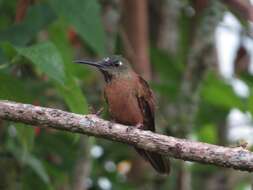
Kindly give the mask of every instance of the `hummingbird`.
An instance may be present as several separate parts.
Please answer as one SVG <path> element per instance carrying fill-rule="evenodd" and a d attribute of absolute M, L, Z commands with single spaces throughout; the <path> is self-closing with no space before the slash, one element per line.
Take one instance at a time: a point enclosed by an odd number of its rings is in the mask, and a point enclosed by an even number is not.
<path fill-rule="evenodd" d="M 110 115 L 114 121 L 121 124 L 134 126 L 142 130 L 149 130 L 155 133 L 155 101 L 153 93 L 148 84 L 144 79 L 133 70 L 130 64 L 126 59 L 119 55 L 113 55 L 115 56 L 106 57 L 99 61 L 84 60 L 80 60 L 74 61 L 77 63 L 90 65 L 95 67 L 101 72 L 104 77 L 105 81 L 104 94 L 105 99 L 108 105 Z M 135 147 L 136 151 L 147 161 L 148 161 L 157 172 L 161 174 L 169 174 L 170 170 L 170 161 L 160 154 Z"/>

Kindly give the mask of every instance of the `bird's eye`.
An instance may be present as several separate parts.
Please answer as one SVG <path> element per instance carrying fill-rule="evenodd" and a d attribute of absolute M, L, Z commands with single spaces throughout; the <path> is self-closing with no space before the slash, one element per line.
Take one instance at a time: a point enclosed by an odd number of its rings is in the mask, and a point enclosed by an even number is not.
<path fill-rule="evenodd" d="M 122 65 L 123 63 L 120 61 L 119 61 L 115 63 L 115 66 L 118 67 Z"/>
<path fill-rule="evenodd" d="M 121 61 L 117 61 L 114 65 L 114 66 L 118 67 L 122 65 L 122 62 Z"/>

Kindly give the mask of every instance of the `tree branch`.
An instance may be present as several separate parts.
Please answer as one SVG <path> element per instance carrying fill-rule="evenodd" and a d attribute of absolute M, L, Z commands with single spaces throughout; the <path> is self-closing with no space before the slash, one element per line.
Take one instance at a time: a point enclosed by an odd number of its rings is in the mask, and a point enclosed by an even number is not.
<path fill-rule="evenodd" d="M 203 143 L 171 137 L 137 129 L 130 126 L 126 126 L 110 122 L 99 118 L 95 115 L 81 115 L 55 109 L 48 108 L 6 101 L 0 101 L 0 119 L 2 119 L 19 122 L 42 127 L 48 127 L 71 132 L 80 133 L 129 144 L 144 149 L 157 152 L 172 157 L 185 160 L 225 167 L 229 168 L 229 167 L 240 170 L 249 171 L 249 172 L 253 171 L 253 153 L 240 147 L 235 148 L 231 148 Z"/>

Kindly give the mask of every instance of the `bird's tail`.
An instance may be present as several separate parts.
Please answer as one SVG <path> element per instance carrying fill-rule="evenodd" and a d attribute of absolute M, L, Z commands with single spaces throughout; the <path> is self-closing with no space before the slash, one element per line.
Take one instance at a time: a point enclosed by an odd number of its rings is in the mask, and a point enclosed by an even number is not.
<path fill-rule="evenodd" d="M 163 174 L 169 174 L 170 172 L 170 163 L 169 159 L 167 159 L 160 154 L 153 152 L 144 150 L 144 149 L 135 148 L 140 155 L 146 160 L 149 161 L 152 166 L 158 173 Z"/>

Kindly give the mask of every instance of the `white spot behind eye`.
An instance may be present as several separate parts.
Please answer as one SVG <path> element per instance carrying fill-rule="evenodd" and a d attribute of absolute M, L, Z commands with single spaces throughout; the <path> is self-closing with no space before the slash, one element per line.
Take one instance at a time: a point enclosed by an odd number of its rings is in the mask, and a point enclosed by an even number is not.
<path fill-rule="evenodd" d="M 109 61 L 110 59 L 111 58 L 108 57 L 104 58 L 104 61 Z"/>
<path fill-rule="evenodd" d="M 119 64 L 120 66 L 124 64 L 120 61 Z"/>

